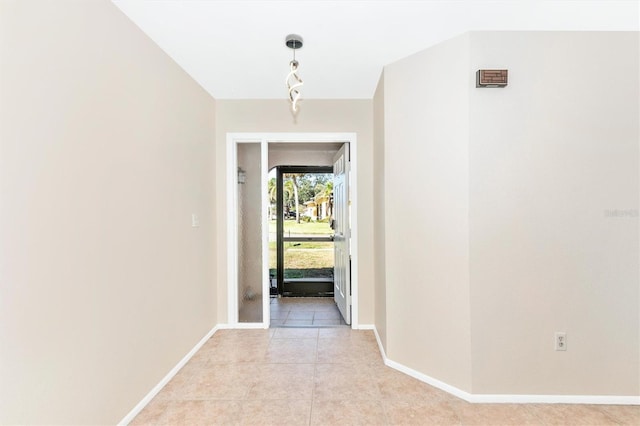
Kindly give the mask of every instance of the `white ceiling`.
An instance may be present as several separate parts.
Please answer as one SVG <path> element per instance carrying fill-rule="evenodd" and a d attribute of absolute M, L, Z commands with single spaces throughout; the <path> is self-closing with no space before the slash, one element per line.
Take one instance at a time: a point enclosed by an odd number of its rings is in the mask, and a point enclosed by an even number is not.
<path fill-rule="evenodd" d="M 186 0 L 112 0 L 118 7 L 213 96 L 218 99 L 269 99 L 286 97 L 285 78 L 293 52 L 283 44 L 286 34 L 295 33 L 304 36 L 304 47 L 295 52 L 300 64 L 299 72 L 305 83 L 302 89 L 302 99 L 372 99 L 383 66 L 462 33 L 472 30 L 613 30 L 638 31 L 640 18 L 640 0 L 579 1 L 575 0 L 481 0 L 348 1 Z"/>

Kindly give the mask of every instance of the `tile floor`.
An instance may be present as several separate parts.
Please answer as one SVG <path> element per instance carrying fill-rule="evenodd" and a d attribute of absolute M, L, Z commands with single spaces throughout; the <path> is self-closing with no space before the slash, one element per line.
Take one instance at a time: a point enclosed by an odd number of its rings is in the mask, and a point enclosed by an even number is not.
<path fill-rule="evenodd" d="M 133 421 L 131 425 L 357 425 L 620 425 L 640 425 L 640 406 L 474 404 L 470 404 L 385 366 L 382 361 L 373 332 L 353 330 L 346 328 L 278 328 L 266 330 L 219 330 Z"/>
<path fill-rule="evenodd" d="M 273 327 L 306 327 L 347 326 L 342 317 L 332 297 L 272 297 L 270 300 L 270 310 L 271 320 L 270 325 Z M 244 301 L 239 312 L 239 321 L 260 323 L 263 321 L 262 314 L 262 300 L 260 296 L 254 299 Z"/>
<path fill-rule="evenodd" d="M 332 297 L 282 297 L 280 298 L 271 298 L 270 309 L 272 327 L 288 326 L 303 327 L 347 326 L 342 317 Z"/>

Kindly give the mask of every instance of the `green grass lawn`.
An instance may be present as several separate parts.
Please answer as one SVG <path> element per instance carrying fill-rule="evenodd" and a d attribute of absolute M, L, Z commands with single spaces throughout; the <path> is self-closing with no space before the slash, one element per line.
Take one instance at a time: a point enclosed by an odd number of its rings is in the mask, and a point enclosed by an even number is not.
<path fill-rule="evenodd" d="M 333 242 L 284 242 L 284 248 L 285 278 L 303 278 L 307 277 L 312 278 L 329 277 L 333 276 L 334 259 Z M 276 242 L 269 242 L 269 266 L 271 274 L 275 274 L 276 262 Z"/>
<path fill-rule="evenodd" d="M 301 243 L 286 242 L 284 250 L 285 269 L 306 269 L 329 268 L 333 268 L 334 264 L 333 242 L 299 242 Z M 269 268 L 276 268 L 276 242 L 269 242 Z"/>
<path fill-rule="evenodd" d="M 332 235 L 334 231 L 330 228 L 329 223 L 315 222 L 302 222 L 298 224 L 295 220 L 284 220 L 284 227 L 285 235 L 289 233 L 292 234 L 303 234 Z M 276 220 L 269 221 L 269 233 L 276 233 Z"/>
<path fill-rule="evenodd" d="M 287 249 L 299 250 L 316 249 L 333 249 L 333 242 L 311 241 L 305 241 L 301 242 L 284 242 L 285 253 Z M 276 242 L 272 240 L 269 244 L 269 250 L 276 250 Z"/>

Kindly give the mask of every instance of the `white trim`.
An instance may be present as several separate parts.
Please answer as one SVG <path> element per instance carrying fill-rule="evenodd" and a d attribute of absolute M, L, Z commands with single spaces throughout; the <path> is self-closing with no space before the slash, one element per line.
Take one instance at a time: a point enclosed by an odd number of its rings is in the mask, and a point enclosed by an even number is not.
<path fill-rule="evenodd" d="M 404 365 L 392 360 L 387 357 L 379 335 L 375 326 L 367 325 L 359 328 L 373 330 L 385 365 L 408 375 L 414 378 L 451 394 L 468 402 L 473 403 L 507 403 L 528 404 L 532 403 L 553 404 L 586 404 L 619 405 L 640 405 L 640 396 L 610 396 L 580 395 L 529 395 L 507 394 L 472 394 L 450 385 L 446 383 L 410 368 Z"/>
<path fill-rule="evenodd" d="M 375 326 L 373 324 L 371 330 L 373 330 L 381 355 L 386 366 L 386 363 L 388 359 L 386 355 L 386 352 L 382 343 L 376 327 Z"/>
<path fill-rule="evenodd" d="M 227 326 L 226 329 L 268 329 L 269 327 L 269 323 L 265 326 L 263 322 L 257 323 L 242 322 L 238 322 L 238 323 L 231 325 Z"/>
<path fill-rule="evenodd" d="M 377 338 L 377 332 L 374 324 L 361 324 L 356 328 L 359 330 L 373 330 L 375 333 Z"/>
<path fill-rule="evenodd" d="M 358 170 L 357 151 L 358 153 L 357 135 L 353 134 L 352 138 L 349 142 L 349 174 L 350 182 L 348 182 L 349 200 L 351 203 L 350 232 L 349 248 L 351 252 L 350 279 L 351 293 L 350 299 L 351 303 L 351 326 L 355 329 L 359 329 L 359 292 L 358 279 L 359 275 L 358 270 L 359 263 L 358 250 L 359 233 L 357 224 L 358 212 L 358 186 L 357 182 Z"/>
<path fill-rule="evenodd" d="M 508 395 L 471 394 L 471 403 L 507 403 L 528 404 L 532 403 L 545 404 L 581 404 L 604 405 L 640 405 L 640 396 L 617 396 L 577 395 Z"/>
<path fill-rule="evenodd" d="M 174 367 L 161 379 L 159 383 L 155 385 L 135 407 L 117 424 L 120 426 L 125 426 L 129 424 L 147 405 L 162 389 L 195 354 L 221 327 L 217 325 L 210 330 Z"/>
<path fill-rule="evenodd" d="M 217 328 L 220 330 L 249 329 L 263 329 L 268 328 L 268 324 L 266 328 L 263 323 L 238 323 L 233 325 L 229 324 L 218 324 Z"/>
<path fill-rule="evenodd" d="M 261 211 L 262 227 L 262 289 L 262 300 L 263 304 L 262 313 L 262 328 L 269 328 L 270 322 L 270 285 L 269 268 L 266 266 L 269 265 L 269 217 L 267 217 L 268 208 L 270 203 L 268 192 L 268 172 L 268 143 L 264 138 L 261 142 L 261 165 L 262 207 Z"/>
<path fill-rule="evenodd" d="M 237 215 L 235 214 L 237 207 L 237 191 L 236 187 L 237 161 L 237 148 L 234 140 L 227 134 L 227 192 L 226 196 L 227 200 L 227 277 L 229 282 L 227 299 L 228 309 L 227 315 L 229 324 L 234 324 L 238 322 L 238 315 L 237 296 L 238 292 L 237 271 Z"/>
<path fill-rule="evenodd" d="M 357 217 L 358 213 L 357 142 L 357 134 L 352 132 L 344 133 L 318 133 L 226 133 L 227 167 L 227 197 L 227 289 L 228 311 L 227 315 L 229 327 L 238 328 L 238 308 L 237 297 L 238 291 L 237 272 L 237 190 L 236 186 L 237 160 L 237 143 L 261 143 L 261 159 L 263 166 L 262 175 L 262 184 L 264 188 L 262 202 L 263 240 L 263 265 L 269 264 L 264 261 L 268 253 L 268 219 L 266 215 L 268 204 L 266 189 L 268 185 L 268 143 L 313 143 L 340 142 L 349 143 L 351 166 L 351 180 L 350 184 L 352 220 L 351 225 L 351 299 L 352 303 L 351 312 L 351 327 L 358 330 L 358 290 L 358 234 Z M 270 323 L 269 312 L 269 293 L 268 272 L 263 272 L 263 322 L 264 328 L 268 328 Z"/>
<path fill-rule="evenodd" d="M 468 402 L 474 402 L 471 394 L 432 377 L 419 372 L 385 357 L 385 365 L 404 373 L 425 383 L 444 391 Z"/>

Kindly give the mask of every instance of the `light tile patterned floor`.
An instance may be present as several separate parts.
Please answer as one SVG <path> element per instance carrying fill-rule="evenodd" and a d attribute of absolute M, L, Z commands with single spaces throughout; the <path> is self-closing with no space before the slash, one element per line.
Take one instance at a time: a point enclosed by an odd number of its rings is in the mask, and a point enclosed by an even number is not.
<path fill-rule="evenodd" d="M 346 326 L 346 325 L 332 297 L 272 297 L 270 300 L 270 325 L 273 327 L 297 327 L 314 326 L 318 327 L 337 326 Z M 263 321 L 262 312 L 262 301 L 261 297 L 257 297 L 251 300 L 244 300 L 239 311 L 239 321 L 244 323 L 248 322 L 253 323 L 260 323 Z"/>
<path fill-rule="evenodd" d="M 278 328 L 267 330 L 219 330 L 174 378 L 133 421 L 132 425 L 351 425 L 619 425 L 640 425 L 640 406 L 474 404 L 470 404 L 385 366 L 382 361 L 374 335 L 371 331 L 357 331 L 346 328 Z"/>
<path fill-rule="evenodd" d="M 271 327 L 290 326 L 300 327 L 309 326 L 315 326 L 319 327 L 330 326 L 347 326 L 340 313 L 332 297 L 306 297 L 302 298 L 286 297 L 272 298 L 270 302 Z"/>

